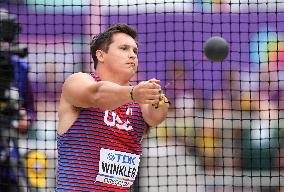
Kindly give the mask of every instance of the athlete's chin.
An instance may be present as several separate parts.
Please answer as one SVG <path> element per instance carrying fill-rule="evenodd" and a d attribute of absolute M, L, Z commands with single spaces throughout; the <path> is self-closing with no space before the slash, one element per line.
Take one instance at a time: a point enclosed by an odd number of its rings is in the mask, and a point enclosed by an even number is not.
<path fill-rule="evenodd" d="M 126 66 L 121 66 L 121 67 L 117 69 L 117 74 L 121 75 L 125 77 L 132 77 L 137 71 L 137 67 L 135 66 L 128 65 Z"/>
<path fill-rule="evenodd" d="M 130 67 L 124 70 L 126 71 L 124 73 L 132 77 L 137 71 L 137 68 L 135 67 Z"/>
<path fill-rule="evenodd" d="M 130 79 L 135 75 L 136 71 L 137 70 L 131 70 L 133 71 L 129 71 L 127 74 L 127 75 L 129 78 Z"/>

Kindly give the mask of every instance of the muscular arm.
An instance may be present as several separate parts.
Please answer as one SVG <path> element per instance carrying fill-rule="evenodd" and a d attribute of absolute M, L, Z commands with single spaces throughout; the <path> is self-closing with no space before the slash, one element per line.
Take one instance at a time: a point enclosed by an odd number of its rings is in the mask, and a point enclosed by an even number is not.
<path fill-rule="evenodd" d="M 105 110 L 110 110 L 115 109 L 126 103 L 131 101 L 130 93 L 133 87 L 129 86 L 121 86 L 117 84 L 111 82 L 105 81 L 100 81 L 98 82 L 93 79 L 93 77 L 88 74 L 84 73 L 76 73 L 67 78 L 63 85 L 62 91 L 62 95 L 60 100 L 59 109 L 58 116 L 59 114 L 59 122 L 58 131 L 60 134 L 65 133 L 72 124 L 76 119 L 79 112 L 79 108 L 97 107 L 101 108 Z M 159 86 L 156 85 L 147 81 L 145 82 L 141 82 L 133 89 L 133 93 L 135 96 L 135 100 L 143 106 L 142 109 L 143 116 L 149 125 L 153 126 L 163 120 L 166 112 L 166 107 L 165 109 L 161 108 L 156 109 L 151 105 L 158 102 L 160 97 L 159 90 Z"/>
<path fill-rule="evenodd" d="M 79 108 L 98 107 L 107 110 L 116 108 L 126 103 L 131 101 L 130 93 L 132 86 L 121 86 L 117 84 L 110 82 L 106 81 L 102 81 L 98 82 L 93 79 L 93 77 L 88 74 L 84 73 L 76 73 L 67 78 L 63 85 L 62 92 L 62 97 L 69 103 L 73 106 Z"/>

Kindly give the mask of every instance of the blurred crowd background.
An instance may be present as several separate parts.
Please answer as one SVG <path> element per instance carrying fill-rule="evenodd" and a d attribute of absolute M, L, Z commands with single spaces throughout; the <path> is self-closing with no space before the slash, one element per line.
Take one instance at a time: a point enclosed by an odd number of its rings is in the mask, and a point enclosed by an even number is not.
<path fill-rule="evenodd" d="M 91 38 L 110 25 L 116 23 L 127 23 L 135 27 L 139 34 L 139 71 L 133 79 L 133 83 L 152 78 L 159 78 L 163 86 L 167 85 L 164 90 L 172 103 L 168 118 L 160 125 L 152 130 L 143 142 L 144 150 L 140 170 L 140 174 L 134 187 L 136 191 L 273 191 L 283 191 L 284 145 L 283 137 L 284 95 L 284 2 L 280 0 L 246 0 L 242 1 L 234 0 L 144 0 L 140 1 L 114 0 L 103 1 L 95 0 L 58 0 L 54 1 L 36 0 L 5 0 L 0 2 L 0 6 L 16 16 L 21 28 L 19 35 L 19 46 L 27 46 L 28 50 L 26 61 L 29 65 L 30 91 L 34 98 L 35 119 L 27 132 L 18 135 L 21 158 L 26 161 L 26 154 L 34 150 L 42 152 L 45 157 L 31 166 L 37 192 L 54 190 L 56 175 L 56 145 L 57 107 L 63 81 L 72 73 L 80 71 L 89 72 L 93 71 L 89 47 Z M 229 57 L 223 62 L 210 62 L 203 56 L 203 43 L 212 36 L 220 36 L 227 40 L 230 46 Z M 39 173 L 42 168 L 44 172 Z"/>

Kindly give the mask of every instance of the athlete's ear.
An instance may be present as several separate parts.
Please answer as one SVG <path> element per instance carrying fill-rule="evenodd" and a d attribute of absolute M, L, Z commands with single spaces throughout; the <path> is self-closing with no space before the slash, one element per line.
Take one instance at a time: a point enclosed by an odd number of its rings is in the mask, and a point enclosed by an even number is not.
<path fill-rule="evenodd" d="M 97 50 L 96 52 L 96 56 L 98 60 L 98 62 L 103 63 L 104 62 L 104 58 L 105 52 L 102 50 Z"/>

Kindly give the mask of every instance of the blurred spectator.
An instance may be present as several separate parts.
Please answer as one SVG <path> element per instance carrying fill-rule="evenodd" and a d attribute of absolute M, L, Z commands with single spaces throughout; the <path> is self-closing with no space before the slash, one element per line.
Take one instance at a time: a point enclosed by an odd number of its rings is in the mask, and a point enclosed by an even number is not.
<path fill-rule="evenodd" d="M 229 119 L 233 117 L 231 117 L 231 105 L 230 100 L 228 100 L 222 91 L 214 91 L 211 101 L 208 105 L 207 109 L 202 113 L 204 113 L 203 117 L 203 121 L 201 124 L 199 123 L 196 129 L 196 139 L 195 143 L 196 145 L 196 150 L 204 166 L 205 170 L 212 170 L 216 169 L 221 168 L 222 162 L 222 155 L 226 154 L 227 156 L 232 155 L 232 137 L 230 134 L 228 138 L 224 137 L 228 135 L 226 132 L 232 130 L 231 124 L 225 122 L 225 119 Z M 225 144 L 227 148 L 223 149 L 223 144 Z"/>
<path fill-rule="evenodd" d="M 17 88 L 19 92 L 19 97 L 22 102 L 20 113 L 19 130 L 22 134 L 27 132 L 27 128 L 31 126 L 32 122 L 34 121 L 36 117 L 36 113 L 34 107 L 34 101 L 32 87 L 29 78 L 28 74 L 29 72 L 29 65 L 25 58 L 22 58 L 14 54 L 11 58 L 11 62 L 13 63 L 14 67 L 14 72 L 15 76 L 13 84 L 13 86 L 17 87 Z"/>
<path fill-rule="evenodd" d="M 256 108 L 249 112 L 249 117 L 248 115 L 244 116 L 250 118 L 247 122 L 249 121 L 248 125 L 242 127 L 242 165 L 243 169 L 249 169 L 262 170 L 266 169 L 271 170 L 275 167 L 275 163 L 274 159 L 278 152 L 280 146 L 279 139 L 279 135 L 278 110 L 273 101 L 270 101 L 268 95 L 265 93 L 260 93 L 256 104 Z"/>

